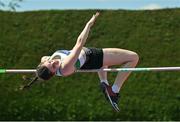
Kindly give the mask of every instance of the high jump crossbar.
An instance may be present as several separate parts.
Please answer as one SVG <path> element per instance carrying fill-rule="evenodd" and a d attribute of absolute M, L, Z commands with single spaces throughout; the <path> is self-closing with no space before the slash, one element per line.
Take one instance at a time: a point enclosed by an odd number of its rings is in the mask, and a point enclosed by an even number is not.
<path fill-rule="evenodd" d="M 130 71 L 134 72 L 138 72 L 153 71 L 180 71 L 180 67 L 151 67 L 147 68 L 105 68 L 99 69 L 83 70 L 78 70 L 75 72 L 97 72 L 101 71 L 108 72 L 132 72 Z M 36 73 L 36 69 L 0 69 L 0 74 L 11 73 Z"/>

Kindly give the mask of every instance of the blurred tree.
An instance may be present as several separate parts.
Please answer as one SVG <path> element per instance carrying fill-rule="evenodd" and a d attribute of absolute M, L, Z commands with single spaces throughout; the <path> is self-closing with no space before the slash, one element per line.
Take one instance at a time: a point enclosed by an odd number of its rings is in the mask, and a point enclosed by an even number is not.
<path fill-rule="evenodd" d="M 0 9 L 5 8 L 9 9 L 10 10 L 15 11 L 17 10 L 15 9 L 20 7 L 19 2 L 22 2 L 24 0 L 10 0 L 7 2 L 3 2 L 5 1 L 0 0 Z"/>

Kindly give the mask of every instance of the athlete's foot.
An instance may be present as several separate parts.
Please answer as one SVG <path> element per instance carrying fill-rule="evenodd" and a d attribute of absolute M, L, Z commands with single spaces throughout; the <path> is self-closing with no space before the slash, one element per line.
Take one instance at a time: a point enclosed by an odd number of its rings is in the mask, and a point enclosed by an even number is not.
<path fill-rule="evenodd" d="M 110 86 L 103 82 L 101 82 L 100 86 L 104 94 L 106 99 L 110 102 L 114 110 L 117 110 L 115 111 L 119 112 L 118 103 L 118 96 L 119 94 L 118 93 L 114 93 L 112 90 L 111 86 Z"/>

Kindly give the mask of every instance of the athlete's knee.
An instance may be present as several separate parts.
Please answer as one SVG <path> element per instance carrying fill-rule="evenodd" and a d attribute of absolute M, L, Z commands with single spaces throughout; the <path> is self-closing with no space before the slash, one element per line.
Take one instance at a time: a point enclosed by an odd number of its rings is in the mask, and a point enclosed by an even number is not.
<path fill-rule="evenodd" d="M 138 63 L 139 59 L 139 55 L 135 52 L 132 52 L 131 57 L 132 61 L 136 63 Z"/>

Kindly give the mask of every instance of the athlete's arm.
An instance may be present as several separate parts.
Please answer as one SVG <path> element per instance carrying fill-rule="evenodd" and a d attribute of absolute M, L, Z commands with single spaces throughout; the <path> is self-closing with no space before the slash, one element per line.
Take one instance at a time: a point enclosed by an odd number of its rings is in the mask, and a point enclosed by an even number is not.
<path fill-rule="evenodd" d="M 96 14 L 92 16 L 92 17 L 87 23 L 85 27 L 79 36 L 74 47 L 73 48 L 70 54 L 69 56 L 68 54 L 68 57 L 64 59 L 62 66 L 61 65 L 62 71 L 64 68 L 67 72 L 68 69 L 68 71 L 72 71 L 72 68 L 74 68 L 74 66 L 82 49 L 82 48 L 85 44 L 90 30 L 94 23 L 96 19 L 99 15 L 98 11 Z"/>

